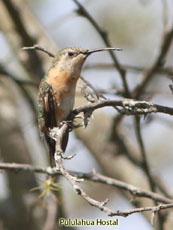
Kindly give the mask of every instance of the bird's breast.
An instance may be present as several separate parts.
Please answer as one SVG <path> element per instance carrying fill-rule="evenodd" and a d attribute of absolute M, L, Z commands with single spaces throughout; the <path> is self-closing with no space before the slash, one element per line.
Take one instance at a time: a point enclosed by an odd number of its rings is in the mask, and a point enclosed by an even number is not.
<path fill-rule="evenodd" d="M 58 69 L 52 68 L 49 72 L 49 77 L 47 80 L 47 81 L 52 87 L 53 91 L 57 106 L 56 117 L 57 121 L 57 125 L 62 121 L 66 119 L 72 110 L 73 108 L 75 95 L 75 91 L 77 80 L 76 78 L 75 80 L 66 72 L 60 72 L 56 70 Z"/>

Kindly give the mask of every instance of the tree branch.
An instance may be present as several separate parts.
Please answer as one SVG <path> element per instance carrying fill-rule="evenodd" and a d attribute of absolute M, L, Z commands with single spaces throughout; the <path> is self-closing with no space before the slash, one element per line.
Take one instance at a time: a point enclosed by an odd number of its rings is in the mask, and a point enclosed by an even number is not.
<path fill-rule="evenodd" d="M 28 47 L 24 47 L 21 49 L 26 50 L 36 50 L 41 51 L 47 54 L 49 54 L 47 55 L 54 58 L 56 56 L 50 52 L 46 49 L 36 44 L 34 46 Z"/>
<path fill-rule="evenodd" d="M 156 188 L 156 185 L 153 179 L 151 174 L 149 165 L 147 159 L 146 152 L 144 144 L 142 137 L 140 124 L 140 120 L 139 116 L 136 116 L 135 119 L 135 126 L 136 136 L 139 146 L 142 158 L 142 164 L 141 164 L 144 170 L 146 175 L 152 192 L 154 192 Z"/>
<path fill-rule="evenodd" d="M 145 115 L 151 113 L 162 113 L 166 114 L 173 115 L 173 108 L 156 104 L 154 104 L 151 102 L 142 101 L 138 101 L 131 99 L 126 99 L 122 100 L 107 100 L 101 101 L 84 106 L 78 108 L 74 110 L 74 113 L 77 114 L 82 113 L 80 112 L 86 113 L 88 113 L 87 112 L 91 114 L 94 110 L 108 106 L 112 106 L 113 107 L 115 106 L 122 107 L 121 113 L 128 115 Z"/>
<path fill-rule="evenodd" d="M 134 93 L 136 99 L 138 99 L 141 94 L 142 93 L 149 82 L 154 74 L 155 72 L 156 74 L 157 69 L 161 67 L 164 63 L 165 58 L 168 52 L 173 39 L 173 26 L 169 31 L 165 31 L 162 42 L 159 54 L 154 63 L 149 69 L 143 72 L 143 74 L 144 80 L 135 88 Z"/>
<path fill-rule="evenodd" d="M 171 199 L 157 193 L 151 192 L 141 188 L 132 185 L 115 179 L 113 178 L 108 177 L 95 172 L 95 171 L 88 173 L 78 172 L 72 171 L 68 171 L 69 173 L 75 177 L 82 179 L 84 179 L 95 182 L 100 183 L 106 184 L 129 192 L 134 196 L 147 198 L 152 199 L 159 202 L 166 203 L 173 203 L 173 199 Z M 51 176 L 62 175 L 62 174 L 58 169 L 58 172 L 55 168 L 47 167 L 35 166 L 27 164 L 7 163 L 0 163 L 0 167 L 1 171 L 4 170 L 8 170 L 15 173 L 27 172 L 30 173 L 37 173 L 46 174 Z"/>
<path fill-rule="evenodd" d="M 79 0 L 73 0 L 78 7 L 79 9 L 77 11 L 78 14 L 84 16 L 93 26 L 99 34 L 103 41 L 107 47 L 111 47 L 112 46 L 109 40 L 108 35 L 99 25 L 89 13 L 82 4 L 77 1 Z M 115 53 L 110 50 L 109 51 L 110 55 L 113 61 L 115 67 L 118 71 L 121 77 L 123 84 L 125 92 L 126 97 L 130 97 L 130 93 L 126 79 L 126 72 L 124 68 L 122 67 L 117 58 L 115 54 Z"/>

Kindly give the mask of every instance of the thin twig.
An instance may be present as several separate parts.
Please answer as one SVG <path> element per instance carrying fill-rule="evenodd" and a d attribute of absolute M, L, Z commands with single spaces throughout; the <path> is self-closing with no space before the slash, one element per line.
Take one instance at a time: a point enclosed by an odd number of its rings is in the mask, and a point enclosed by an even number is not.
<path fill-rule="evenodd" d="M 107 47 L 111 47 L 112 46 L 110 42 L 107 34 L 99 25 L 89 13 L 86 9 L 82 4 L 77 1 L 79 0 L 73 0 L 78 7 L 79 8 L 77 12 L 79 14 L 87 18 L 88 20 L 94 27 L 99 34 L 103 41 Z M 113 61 L 115 67 L 118 71 L 121 77 L 123 84 L 125 92 L 126 97 L 130 97 L 130 93 L 128 85 L 126 79 L 126 72 L 120 64 L 116 57 L 115 53 L 113 51 L 109 50 L 110 55 Z"/>
<path fill-rule="evenodd" d="M 173 208 L 173 203 L 169 203 L 171 204 L 161 204 L 156 206 L 150 207 L 136 208 L 131 210 L 123 211 L 118 211 L 120 210 L 111 213 L 110 216 L 119 216 L 126 217 L 135 213 L 141 213 L 145 212 L 152 211 L 152 213 L 156 214 L 157 213 L 161 210 L 163 210 Z"/>
<path fill-rule="evenodd" d="M 118 106 L 123 108 L 124 110 L 121 112 L 128 115 L 139 115 L 139 114 L 143 115 L 151 113 L 163 113 L 171 115 L 173 115 L 173 108 L 156 104 L 154 104 L 150 102 L 142 101 L 138 101 L 131 99 L 126 99 L 122 100 L 107 100 L 101 101 L 80 107 L 74 110 L 74 113 L 77 114 L 81 112 L 87 113 L 85 112 L 91 111 L 93 112 L 94 110 L 108 106 Z"/>
<path fill-rule="evenodd" d="M 165 203 L 172 203 L 173 200 L 169 198 L 167 198 L 157 193 L 151 192 L 146 190 L 132 185 L 115 179 L 113 178 L 108 177 L 95 172 L 93 172 L 90 178 L 90 173 L 89 176 L 89 181 L 92 177 L 92 181 L 94 181 L 110 185 L 129 192 L 133 195 L 139 197 L 144 197 L 153 199 L 153 200 Z M 84 176 L 83 178 L 85 178 Z"/>
<path fill-rule="evenodd" d="M 147 156 L 143 140 L 141 132 L 140 119 L 140 117 L 139 116 L 135 116 L 135 127 L 136 135 L 140 149 L 141 154 L 142 158 L 142 164 L 143 170 L 145 173 L 150 186 L 152 192 L 155 192 L 156 190 L 156 184 L 153 177 L 152 176 L 149 165 L 147 160 Z M 163 229 L 163 224 L 164 220 L 161 213 L 158 213 L 159 225 L 160 230 Z M 158 205 L 158 202 L 156 201 L 154 201 L 155 205 Z"/>
<path fill-rule="evenodd" d="M 135 94 L 135 98 L 138 99 L 140 95 L 141 95 L 148 84 L 152 78 L 152 77 L 156 72 L 158 68 L 164 64 L 164 61 L 166 56 L 168 52 L 173 39 L 173 26 L 169 31 L 165 31 L 161 46 L 159 54 L 154 63 L 151 67 L 151 68 L 143 72 L 143 75 L 144 79 L 135 89 L 133 93 L 134 96 Z"/>
<path fill-rule="evenodd" d="M 135 127 L 137 140 L 139 145 L 142 158 L 142 165 L 148 179 L 151 190 L 153 192 L 155 191 L 156 187 L 155 183 L 151 175 L 150 168 L 147 161 L 147 158 L 145 149 L 142 137 L 140 125 L 140 120 L 139 116 L 136 116 L 135 119 Z"/>
<path fill-rule="evenodd" d="M 49 55 L 49 56 L 54 58 L 56 56 L 50 52 L 46 49 L 36 44 L 34 46 L 28 47 L 23 47 L 22 50 L 38 50 L 43 52 Z"/>
<path fill-rule="evenodd" d="M 133 195 L 139 197 L 145 197 L 159 202 L 166 203 L 172 203 L 173 199 L 171 199 L 157 193 L 154 193 L 138 187 L 132 185 L 115 179 L 113 178 L 108 177 L 95 172 L 95 171 L 88 173 L 79 172 L 71 171 L 68 170 L 68 173 L 73 176 L 81 179 L 85 179 L 91 181 L 106 184 L 129 192 Z M 37 173 L 46 174 L 51 176 L 62 175 L 62 173 L 54 168 L 47 167 L 35 166 L 27 164 L 9 163 L 0 163 L 0 169 L 1 171 L 6 170 L 16 173 L 26 172 L 33 173 Z"/>
<path fill-rule="evenodd" d="M 91 83 L 81 76 L 80 75 L 80 79 L 90 88 L 91 88 L 97 97 L 97 99 L 102 98 L 102 99 L 106 99 L 107 98 L 103 96 L 105 95 L 100 94 L 102 93 L 98 91 Z"/>

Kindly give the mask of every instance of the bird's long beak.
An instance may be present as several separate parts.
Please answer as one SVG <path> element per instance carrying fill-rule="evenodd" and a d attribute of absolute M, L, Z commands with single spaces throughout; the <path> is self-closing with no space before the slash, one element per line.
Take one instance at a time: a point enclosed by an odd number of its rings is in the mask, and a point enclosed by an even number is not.
<path fill-rule="evenodd" d="M 89 55 L 96 52 L 105 51 L 113 50 L 118 51 L 122 51 L 122 49 L 121 48 L 117 48 L 107 47 L 108 48 L 95 49 L 86 51 L 84 54 Z"/>

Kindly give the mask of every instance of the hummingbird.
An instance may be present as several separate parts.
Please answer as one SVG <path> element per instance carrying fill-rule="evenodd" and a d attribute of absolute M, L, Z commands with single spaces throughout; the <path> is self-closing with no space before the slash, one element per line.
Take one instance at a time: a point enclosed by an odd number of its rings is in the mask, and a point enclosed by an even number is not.
<path fill-rule="evenodd" d="M 38 123 L 40 132 L 45 138 L 49 151 L 50 159 L 50 163 L 52 167 L 56 164 L 54 163 L 55 145 L 55 141 L 49 135 L 49 130 L 55 127 L 60 127 L 62 122 L 66 120 L 73 109 L 74 104 L 75 96 L 76 85 L 81 73 L 83 65 L 88 56 L 93 53 L 102 51 L 111 50 L 122 50 L 119 48 L 108 48 L 96 49 L 90 50 L 77 47 L 68 47 L 59 51 L 54 58 L 53 63 L 45 77 L 41 80 L 39 88 L 38 99 Z M 68 142 L 68 132 L 65 136 L 63 140 L 62 147 L 64 153 Z"/>

